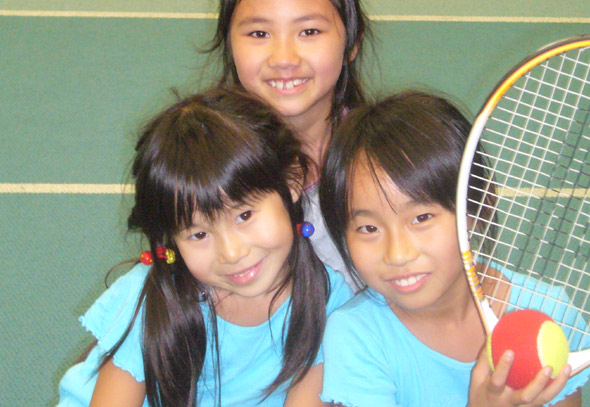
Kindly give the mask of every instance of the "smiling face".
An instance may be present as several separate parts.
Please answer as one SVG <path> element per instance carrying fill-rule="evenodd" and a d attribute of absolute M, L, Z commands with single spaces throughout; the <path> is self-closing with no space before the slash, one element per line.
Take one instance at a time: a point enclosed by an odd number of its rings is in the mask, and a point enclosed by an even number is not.
<path fill-rule="evenodd" d="M 287 273 L 287 258 L 293 243 L 292 225 L 287 211 L 278 193 L 273 192 L 264 194 L 257 199 L 247 203 L 232 207 L 224 211 L 213 221 L 208 220 L 198 213 L 194 215 L 193 224 L 178 233 L 174 239 L 180 253 L 188 269 L 195 278 L 214 288 L 217 294 L 232 293 L 246 299 L 258 297 L 273 293 Z"/>
<path fill-rule="evenodd" d="M 330 114 L 335 86 L 341 72 L 344 59 L 345 39 L 345 29 L 339 14 L 329 0 L 240 0 L 236 6 L 230 24 L 230 45 L 239 80 L 245 89 L 263 98 L 282 114 L 288 120 L 325 120 Z"/>
<path fill-rule="evenodd" d="M 382 169 L 376 169 L 380 187 L 375 181 L 364 159 L 360 159 L 355 168 L 350 186 L 350 221 L 345 235 L 349 252 L 356 269 L 367 284 L 386 298 L 395 312 L 395 306 L 411 312 L 441 306 L 446 301 L 452 300 L 457 292 L 467 290 L 456 236 L 455 215 L 438 204 L 417 202 L 399 190 Z"/>

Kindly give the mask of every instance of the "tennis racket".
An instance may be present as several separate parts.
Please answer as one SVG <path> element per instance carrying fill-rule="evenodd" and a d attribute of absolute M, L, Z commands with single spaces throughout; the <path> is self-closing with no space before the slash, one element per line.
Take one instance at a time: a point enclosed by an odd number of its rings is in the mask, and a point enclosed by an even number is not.
<path fill-rule="evenodd" d="M 466 144 L 459 175 L 456 206 L 459 244 L 467 277 L 487 334 L 505 313 L 518 309 L 536 309 L 549 315 L 565 331 L 570 347 L 570 364 L 574 375 L 590 364 L 590 181 L 590 35 L 566 39 L 546 46 L 524 60 L 502 79 L 487 100 L 475 121 Z"/>

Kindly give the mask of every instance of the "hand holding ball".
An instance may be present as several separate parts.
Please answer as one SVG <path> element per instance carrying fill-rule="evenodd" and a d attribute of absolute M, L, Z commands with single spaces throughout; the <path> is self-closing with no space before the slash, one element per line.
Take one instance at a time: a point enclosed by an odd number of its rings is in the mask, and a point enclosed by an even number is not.
<path fill-rule="evenodd" d="M 514 359 L 506 384 L 516 390 L 525 387 L 530 381 L 534 379 L 541 369 L 546 366 L 552 366 L 554 379 L 567 362 L 569 353 L 568 341 L 562 329 L 548 316 L 540 312 L 532 310 L 520 310 L 509 313 L 502 317 L 488 338 L 487 345 L 488 359 L 493 370 L 505 350 L 512 350 L 514 354 Z"/>

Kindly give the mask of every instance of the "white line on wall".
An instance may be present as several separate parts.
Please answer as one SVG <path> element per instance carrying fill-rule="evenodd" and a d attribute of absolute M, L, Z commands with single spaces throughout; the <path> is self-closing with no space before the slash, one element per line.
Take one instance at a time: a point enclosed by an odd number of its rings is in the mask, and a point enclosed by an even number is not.
<path fill-rule="evenodd" d="M 134 185 L 130 184 L 61 184 L 39 183 L 0 183 L 0 194 L 134 194 Z"/>
<path fill-rule="evenodd" d="M 121 18 L 170 19 L 217 19 L 217 13 L 158 12 L 90 11 L 84 11 L 28 10 L 5 10 L 0 10 L 0 16 L 43 17 L 82 18 Z M 501 23 L 561 23 L 565 24 L 574 23 L 590 23 L 590 17 L 560 17 L 542 16 L 538 17 L 528 16 L 450 16 L 428 15 L 370 15 L 369 18 L 376 21 L 398 21 L 421 22 L 478 22 Z"/>

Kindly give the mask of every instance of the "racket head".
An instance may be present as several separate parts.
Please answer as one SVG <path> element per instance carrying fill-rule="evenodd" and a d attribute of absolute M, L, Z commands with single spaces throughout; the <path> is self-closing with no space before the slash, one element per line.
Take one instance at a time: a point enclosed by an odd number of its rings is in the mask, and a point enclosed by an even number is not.
<path fill-rule="evenodd" d="M 572 352 L 590 348 L 588 326 L 590 319 L 590 34 L 566 39 L 546 46 L 521 62 L 501 80 L 484 104 L 474 123 L 465 147 L 458 178 L 456 207 L 458 238 L 467 277 L 487 331 L 491 331 L 498 319 L 511 310 L 528 308 L 543 311 L 555 320 L 565 331 Z"/>

